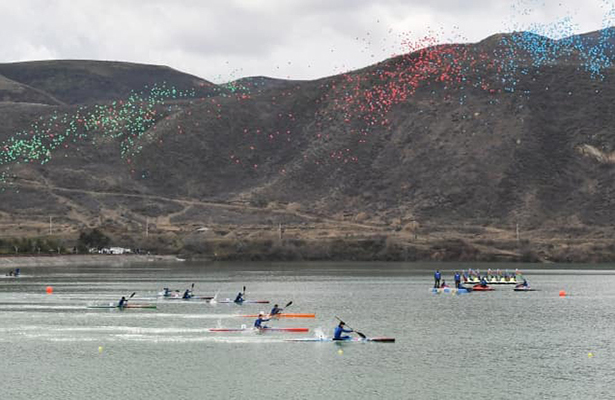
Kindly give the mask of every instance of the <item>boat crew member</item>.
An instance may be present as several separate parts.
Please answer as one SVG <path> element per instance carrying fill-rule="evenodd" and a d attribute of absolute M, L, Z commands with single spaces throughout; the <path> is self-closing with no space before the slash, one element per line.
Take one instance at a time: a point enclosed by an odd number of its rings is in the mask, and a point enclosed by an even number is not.
<path fill-rule="evenodd" d="M 278 304 L 275 304 L 273 308 L 272 308 L 270 312 L 270 316 L 272 316 L 277 315 L 282 313 L 283 309 L 278 307 Z"/>
<path fill-rule="evenodd" d="M 186 289 L 186 290 L 183 295 L 182 298 L 183 299 L 189 299 L 193 296 L 192 295 L 189 289 Z"/>
<path fill-rule="evenodd" d="M 271 320 L 264 318 L 263 312 L 260 312 L 257 319 L 255 320 L 254 324 L 254 328 L 258 329 L 262 329 L 267 328 L 267 326 L 262 324 L 262 323 Z"/>
<path fill-rule="evenodd" d="M 236 297 L 234 301 L 235 303 L 239 303 L 240 304 L 244 301 L 243 294 L 242 292 L 239 292 Z"/>
<path fill-rule="evenodd" d="M 118 309 L 119 307 L 121 309 L 125 307 L 127 303 L 127 298 L 126 300 L 125 295 L 124 297 L 123 295 L 118 304 Z"/>
<path fill-rule="evenodd" d="M 434 286 L 435 288 L 439 288 L 440 286 L 441 272 L 440 274 L 439 270 L 435 270 L 437 271 L 434 274 L 434 279 L 435 281 Z"/>
<path fill-rule="evenodd" d="M 345 340 L 350 339 L 350 336 L 344 335 L 342 334 L 345 333 L 349 333 L 354 331 L 351 329 L 346 329 L 344 328 L 345 324 L 343 321 L 340 321 L 339 325 L 335 328 L 333 340 Z"/>
<path fill-rule="evenodd" d="M 455 283 L 455 287 L 457 288 L 460 288 L 461 284 L 461 276 L 457 270 L 454 276 Z"/>
<path fill-rule="evenodd" d="M 163 287 L 163 296 L 165 297 L 169 297 L 171 294 L 171 290 L 170 292 L 169 288 L 165 287 L 164 289 Z"/>

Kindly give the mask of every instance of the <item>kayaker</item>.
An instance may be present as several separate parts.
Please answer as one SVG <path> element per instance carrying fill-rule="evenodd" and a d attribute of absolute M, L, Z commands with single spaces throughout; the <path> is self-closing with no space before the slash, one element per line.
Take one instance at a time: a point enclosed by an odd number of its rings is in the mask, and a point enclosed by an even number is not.
<path fill-rule="evenodd" d="M 440 286 L 441 272 L 440 274 L 439 270 L 435 270 L 437 271 L 434 274 L 434 279 L 435 281 L 434 286 L 435 288 L 439 288 Z"/>
<path fill-rule="evenodd" d="M 236 303 L 242 303 L 244 300 L 243 295 L 245 295 L 241 292 L 239 292 L 236 297 L 234 301 Z"/>
<path fill-rule="evenodd" d="M 262 323 L 270 320 L 271 319 L 264 318 L 264 314 L 261 312 L 260 312 L 257 319 L 255 320 L 254 324 L 254 328 L 259 329 L 263 329 L 268 327 L 266 325 L 262 325 Z"/>
<path fill-rule="evenodd" d="M 186 290 L 183 295 L 182 298 L 183 299 L 189 299 L 193 296 L 192 295 L 189 289 L 186 289 Z"/>
<path fill-rule="evenodd" d="M 460 288 L 461 284 L 461 276 L 457 270 L 454 276 L 455 283 L 455 287 L 457 288 Z"/>
<path fill-rule="evenodd" d="M 445 280 L 442 280 L 442 283 L 440 287 L 443 288 L 445 288 L 450 287 L 446 284 Z"/>
<path fill-rule="evenodd" d="M 275 304 L 273 308 L 271 310 L 269 315 L 272 316 L 279 314 L 281 314 L 283 310 L 283 308 L 279 308 L 278 305 L 279 304 Z"/>
<path fill-rule="evenodd" d="M 16 268 L 14 276 L 15 275 L 16 277 L 20 275 L 20 268 Z"/>
<path fill-rule="evenodd" d="M 343 321 L 340 321 L 339 325 L 335 328 L 333 340 L 345 340 L 350 339 L 350 336 L 344 335 L 341 334 L 345 333 L 350 333 L 354 331 L 351 329 L 346 329 L 344 328 L 345 324 Z"/>
<path fill-rule="evenodd" d="M 480 280 L 480 286 L 483 287 L 487 287 L 487 280 L 486 282 L 485 277 L 481 277 Z"/>
<path fill-rule="evenodd" d="M 519 284 L 514 287 L 519 288 L 525 288 L 529 287 L 529 283 L 528 285 L 527 280 L 524 279 L 523 283 Z"/>
<path fill-rule="evenodd" d="M 171 292 L 169 288 L 165 287 L 164 289 L 163 287 L 163 295 L 164 297 L 168 297 L 171 296 Z"/>
<path fill-rule="evenodd" d="M 125 296 L 121 296 L 123 297 L 121 298 L 118 304 L 118 308 L 120 308 L 120 309 L 125 307 L 127 302 L 127 298 L 126 300 Z"/>

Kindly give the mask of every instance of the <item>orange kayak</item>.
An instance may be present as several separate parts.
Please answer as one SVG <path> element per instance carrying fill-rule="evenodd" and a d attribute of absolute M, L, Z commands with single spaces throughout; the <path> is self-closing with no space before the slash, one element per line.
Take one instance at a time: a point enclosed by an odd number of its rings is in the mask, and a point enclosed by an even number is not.
<path fill-rule="evenodd" d="M 282 314 L 277 314 L 271 318 L 315 318 L 315 314 L 314 313 L 310 314 L 304 313 L 280 313 Z M 238 315 L 238 317 L 252 318 L 256 318 L 259 316 L 256 314 L 252 314 L 250 315 Z M 268 318 L 272 317 L 267 314 L 266 317 Z"/>

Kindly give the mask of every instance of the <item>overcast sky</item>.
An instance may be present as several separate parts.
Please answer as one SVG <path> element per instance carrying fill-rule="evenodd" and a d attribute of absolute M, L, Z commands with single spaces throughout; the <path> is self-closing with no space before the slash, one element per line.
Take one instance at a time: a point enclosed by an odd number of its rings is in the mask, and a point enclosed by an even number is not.
<path fill-rule="evenodd" d="M 433 36 L 440 42 L 461 41 L 478 41 L 494 33 L 530 28 L 534 24 L 540 24 L 540 29 L 553 36 L 574 32 L 578 33 L 601 29 L 615 20 L 609 12 L 615 0 L 516 0 L 171 0 L 0 0 L 0 62 L 7 62 L 49 59 L 87 59 L 127 61 L 165 65 L 219 83 L 245 76 L 263 75 L 290 79 L 311 79 L 362 67 L 407 51 L 407 42 L 427 43 L 420 37 Z"/>

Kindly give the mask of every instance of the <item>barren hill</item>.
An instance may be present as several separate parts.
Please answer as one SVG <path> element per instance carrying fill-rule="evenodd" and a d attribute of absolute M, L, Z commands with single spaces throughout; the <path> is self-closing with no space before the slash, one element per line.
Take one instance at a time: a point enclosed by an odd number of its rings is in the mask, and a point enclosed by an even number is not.
<path fill-rule="evenodd" d="M 542 64 L 532 59 L 531 48 L 509 53 L 506 45 L 519 42 L 520 34 L 492 36 L 480 43 L 438 46 L 397 57 L 358 71 L 314 81 L 283 81 L 264 78 L 245 78 L 222 88 L 166 68 L 80 61 L 0 65 L 0 74 L 70 105 L 0 109 L 0 115 L 13 122 L 0 130 L 4 140 L 37 117 L 47 118 L 60 111 L 69 115 L 79 105 L 113 100 L 162 79 L 182 89 L 201 84 L 193 95 L 155 104 L 142 113 L 146 122 L 135 128 L 134 118 L 114 121 L 113 129 L 98 124 L 89 129 L 87 139 L 80 135 L 87 127 L 75 127 L 46 162 L 4 162 L 9 169 L 0 206 L 0 221 L 7 235 L 43 236 L 51 215 L 68 244 L 83 229 L 98 227 L 127 245 L 199 253 L 218 258 L 282 258 L 592 260 L 615 260 L 613 207 L 615 184 L 612 162 L 615 93 L 610 66 L 603 68 L 601 78 L 583 68 L 587 59 L 576 49 Z M 530 39 L 558 50 L 557 43 L 545 38 Z M 114 111 L 113 118 L 121 119 L 123 109 Z M 596 41 L 596 32 L 587 37 Z"/>

